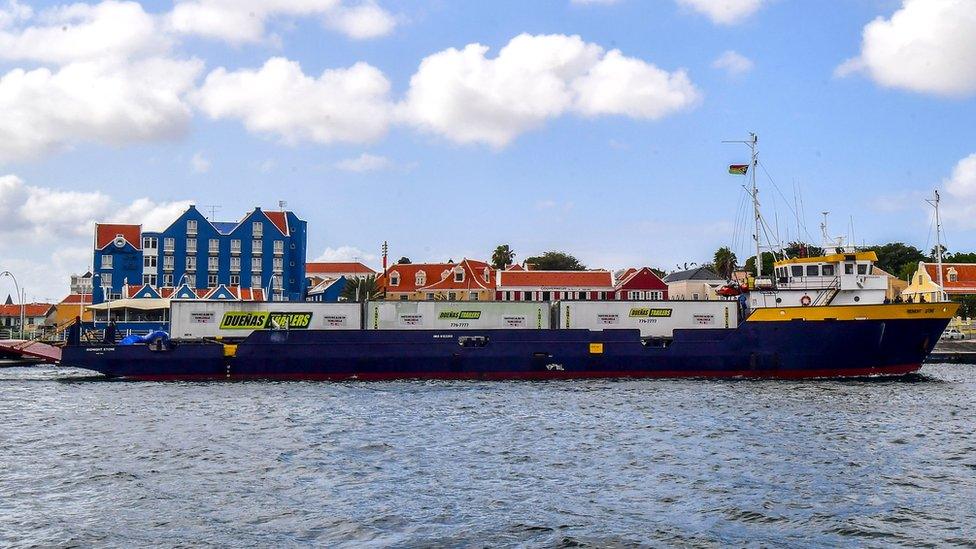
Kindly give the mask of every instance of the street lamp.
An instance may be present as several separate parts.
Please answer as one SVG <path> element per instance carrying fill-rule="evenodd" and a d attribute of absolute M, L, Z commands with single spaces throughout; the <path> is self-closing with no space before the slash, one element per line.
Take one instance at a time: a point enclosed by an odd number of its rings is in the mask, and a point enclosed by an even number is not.
<path fill-rule="evenodd" d="M 19 328 L 21 339 L 23 336 L 24 331 L 25 311 L 24 296 L 21 292 L 16 277 L 9 271 L 0 272 L 0 278 L 8 276 L 13 280 L 20 305 Z"/>

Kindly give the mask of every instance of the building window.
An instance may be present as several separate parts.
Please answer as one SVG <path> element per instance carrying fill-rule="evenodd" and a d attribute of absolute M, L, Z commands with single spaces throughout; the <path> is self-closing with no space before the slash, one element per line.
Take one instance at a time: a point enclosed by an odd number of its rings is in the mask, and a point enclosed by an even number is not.
<path fill-rule="evenodd" d="M 153 250 L 157 248 L 157 242 L 158 242 L 156 237 L 143 237 L 143 248 L 147 250 Z"/>
<path fill-rule="evenodd" d="M 143 284 L 145 285 L 147 284 L 151 286 L 156 286 L 157 279 L 156 275 L 148 274 L 144 274 L 143 277 Z"/>
<path fill-rule="evenodd" d="M 113 269 L 113 255 L 101 255 L 101 269 Z"/>
<path fill-rule="evenodd" d="M 490 269 L 486 267 L 483 272 L 484 281 L 487 283 L 490 283 Z"/>
<path fill-rule="evenodd" d="M 699 298 L 699 294 L 697 293 L 693 293 L 692 295 L 692 299 L 694 300 L 698 300 Z"/>
<path fill-rule="evenodd" d="M 253 238 L 259 238 L 263 237 L 263 223 L 259 221 L 252 223 L 252 234 Z"/>
<path fill-rule="evenodd" d="M 399 273 L 394 271 L 394 272 L 390 274 L 390 286 L 399 286 L 400 278 Z"/>
<path fill-rule="evenodd" d="M 257 289 L 262 287 L 262 279 L 261 275 L 252 275 L 251 278 L 251 288 Z"/>
<path fill-rule="evenodd" d="M 459 268 L 455 270 L 454 277 L 454 281 L 457 282 L 463 282 L 464 278 L 464 273 L 463 269 Z"/>
<path fill-rule="evenodd" d="M 101 274 L 101 279 L 102 285 L 107 287 L 111 287 L 113 286 L 112 275 L 111 273 L 106 273 L 102 275 Z"/>
<path fill-rule="evenodd" d="M 188 235 L 197 235 L 197 220 L 187 220 L 187 231 L 186 231 Z"/>
<path fill-rule="evenodd" d="M 408 295 L 404 294 L 403 294 L 399 296 L 399 300 L 402 301 L 407 301 L 408 299 Z"/>
<path fill-rule="evenodd" d="M 241 258 L 238 256 L 232 256 L 230 259 L 230 270 L 233 272 L 239 272 L 241 268 Z"/>
<path fill-rule="evenodd" d="M 524 291 L 526 292 L 523 292 L 522 300 L 525 301 L 532 301 L 532 292 Z"/>
<path fill-rule="evenodd" d="M 453 301 L 457 300 L 457 296 L 455 292 L 449 292 L 448 295 L 448 300 Z"/>
<path fill-rule="evenodd" d="M 252 254 L 263 254 L 263 248 L 262 241 L 258 239 L 254 239 L 256 240 L 252 240 Z"/>
<path fill-rule="evenodd" d="M 273 288 L 277 290 L 281 290 L 282 288 L 283 282 L 282 277 L 278 276 L 272 276 L 272 284 Z"/>
<path fill-rule="evenodd" d="M 252 271 L 260 272 L 262 269 L 262 258 L 258 257 L 252 257 L 251 268 Z"/>
<path fill-rule="evenodd" d="M 230 243 L 230 250 L 232 254 L 237 254 L 241 253 L 241 239 L 232 239 Z"/>
<path fill-rule="evenodd" d="M 950 282 L 957 282 L 958 280 L 958 275 L 957 271 L 953 268 L 950 268 L 947 273 L 949 283 Z"/>
<path fill-rule="evenodd" d="M 196 271 L 196 257 L 189 256 L 186 257 L 185 268 L 186 271 Z"/>
<path fill-rule="evenodd" d="M 170 255 L 163 256 L 163 263 L 164 269 L 173 270 L 175 264 L 174 257 Z"/>
<path fill-rule="evenodd" d="M 229 278 L 229 284 L 232 286 L 239 286 L 240 284 L 240 275 L 231 274 Z"/>
<path fill-rule="evenodd" d="M 479 293 L 477 292 L 470 292 L 469 295 L 469 300 L 474 301 L 478 301 L 479 299 Z"/>
<path fill-rule="evenodd" d="M 426 285 L 426 275 L 425 271 L 421 270 L 416 273 L 415 284 L 418 286 L 422 286 Z"/>
<path fill-rule="evenodd" d="M 273 243 L 273 252 L 276 254 L 283 254 L 284 249 L 284 245 L 283 241 L 279 240 L 275 240 Z"/>
<path fill-rule="evenodd" d="M 218 276 L 215 274 L 209 274 L 208 277 L 208 288 L 213 288 L 217 286 L 218 284 Z"/>
<path fill-rule="evenodd" d="M 175 248 L 175 238 L 169 237 L 164 238 L 164 252 L 169 253 L 173 253 Z"/>
<path fill-rule="evenodd" d="M 163 279 L 163 285 L 166 287 L 172 287 L 173 285 L 174 279 L 173 274 L 164 274 Z"/>
<path fill-rule="evenodd" d="M 188 238 L 186 241 L 186 253 L 196 253 L 197 249 L 197 240 L 194 238 Z"/>
<path fill-rule="evenodd" d="M 274 259 L 273 257 L 273 270 L 277 272 L 281 272 L 283 269 L 283 259 L 279 257 L 275 257 Z"/>
<path fill-rule="evenodd" d="M 218 262 L 219 258 L 217 257 L 208 257 L 208 271 L 217 271 L 218 269 Z"/>
<path fill-rule="evenodd" d="M 157 267 L 157 260 L 158 262 L 157 256 L 153 255 L 144 255 L 144 268 L 153 268 Z"/>
<path fill-rule="evenodd" d="M 210 254 L 219 254 L 219 239 L 209 239 L 208 248 Z"/>
<path fill-rule="evenodd" d="M 432 292 L 428 292 L 426 295 L 426 299 L 429 300 L 434 300 L 435 296 L 436 295 Z"/>
<path fill-rule="evenodd" d="M 605 300 L 606 298 L 606 293 L 605 291 L 602 291 L 598 292 L 598 299 L 601 300 Z"/>

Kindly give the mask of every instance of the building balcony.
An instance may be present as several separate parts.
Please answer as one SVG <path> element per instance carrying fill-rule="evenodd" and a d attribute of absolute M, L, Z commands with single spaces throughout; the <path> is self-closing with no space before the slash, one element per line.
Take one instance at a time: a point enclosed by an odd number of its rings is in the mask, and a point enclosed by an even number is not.
<path fill-rule="evenodd" d="M 255 255 L 262 255 L 263 252 L 261 248 L 255 248 L 252 250 L 252 254 Z"/>
<path fill-rule="evenodd" d="M 171 272 L 174 270 L 174 265 L 164 265 L 163 268 L 164 271 Z"/>

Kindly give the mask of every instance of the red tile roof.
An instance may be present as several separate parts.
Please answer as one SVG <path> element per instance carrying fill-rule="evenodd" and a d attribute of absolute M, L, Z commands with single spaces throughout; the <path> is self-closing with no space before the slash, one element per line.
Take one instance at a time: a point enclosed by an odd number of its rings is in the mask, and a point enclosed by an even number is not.
<path fill-rule="evenodd" d="M 461 263 L 454 267 L 446 277 L 441 278 L 438 272 L 438 280 L 418 289 L 422 291 L 467 290 L 495 290 L 495 279 L 494 270 L 490 268 L 486 262 L 481 261 L 464 259 Z M 459 282 L 455 280 L 454 274 L 458 266 L 464 271 L 463 280 Z M 488 268 L 488 281 L 485 281 L 485 268 Z M 432 280 L 428 275 L 428 283 Z"/>
<path fill-rule="evenodd" d="M 280 230 L 283 235 L 288 236 L 289 234 L 289 230 L 286 212 L 280 211 L 264 211 L 264 213 L 273 224 Z"/>
<path fill-rule="evenodd" d="M 306 275 L 315 275 L 343 273 L 377 274 L 376 272 L 362 263 L 358 262 L 308 262 L 306 265 Z"/>
<path fill-rule="evenodd" d="M 130 244 L 137 249 L 141 249 L 141 225 L 121 224 L 106 224 L 96 223 L 96 249 L 101 250 L 113 242 L 116 237 L 120 235 Z"/>
<path fill-rule="evenodd" d="M 943 279 L 943 285 L 944 289 L 947 294 L 976 294 L 976 264 L 954 263 L 942 263 Z M 928 274 L 934 282 L 938 283 L 938 265 L 934 263 L 923 263 Z M 956 281 L 950 281 L 950 271 L 954 272 L 956 276 Z"/>
<path fill-rule="evenodd" d="M 522 287 L 547 287 L 562 288 L 566 287 L 591 288 L 600 288 L 613 289 L 613 283 L 612 273 L 602 270 L 584 271 L 502 271 L 500 275 L 499 288 Z"/>
<path fill-rule="evenodd" d="M 627 269 L 620 278 L 616 285 L 616 289 L 641 290 L 668 290 L 668 285 L 648 267 L 644 267 L 640 269 L 632 268 Z"/>
<path fill-rule="evenodd" d="M 81 294 L 68 294 L 65 298 L 60 301 L 58 305 L 67 305 L 92 304 L 92 293 L 87 293 L 83 295 Z M 82 303 L 82 298 L 84 300 Z"/>
<path fill-rule="evenodd" d="M 24 305 L 24 313 L 26 317 L 43 317 L 49 314 L 54 305 L 46 303 L 28 303 Z M 17 304 L 5 305 L 0 305 L 0 317 L 13 317 L 18 318 L 21 313 L 21 305 Z"/>
<path fill-rule="evenodd" d="M 385 287 L 386 291 L 391 292 L 415 292 L 419 287 L 416 282 L 416 276 L 419 271 L 424 271 L 425 275 L 424 285 L 440 280 L 444 271 L 452 269 L 456 265 L 452 263 L 415 263 L 413 264 L 398 264 L 390 266 L 385 273 L 381 274 L 377 279 L 377 285 L 381 288 Z M 399 274 L 399 284 L 396 286 L 388 285 L 388 276 L 395 272 Z"/>
<path fill-rule="evenodd" d="M 509 266 L 504 270 L 511 271 L 525 271 L 526 269 L 519 264 L 513 264 Z"/>

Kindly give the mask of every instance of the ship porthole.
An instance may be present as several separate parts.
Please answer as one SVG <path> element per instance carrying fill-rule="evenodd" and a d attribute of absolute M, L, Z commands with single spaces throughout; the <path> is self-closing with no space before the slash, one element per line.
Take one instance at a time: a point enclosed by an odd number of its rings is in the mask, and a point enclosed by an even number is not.
<path fill-rule="evenodd" d="M 855 302 L 859 302 L 860 301 L 860 297 L 859 296 L 855 296 L 854 299 Z"/>
<path fill-rule="evenodd" d="M 780 303 L 782 302 L 782 298 L 777 297 L 776 299 L 776 303 Z"/>

